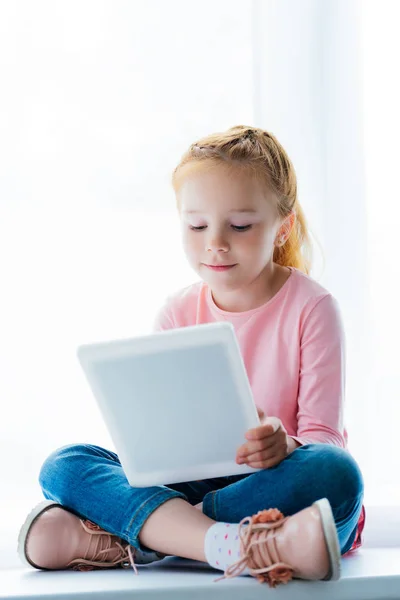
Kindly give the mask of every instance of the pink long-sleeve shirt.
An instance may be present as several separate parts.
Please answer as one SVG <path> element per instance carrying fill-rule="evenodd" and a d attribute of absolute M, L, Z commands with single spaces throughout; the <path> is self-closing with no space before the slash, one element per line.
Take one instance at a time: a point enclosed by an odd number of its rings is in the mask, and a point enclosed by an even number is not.
<path fill-rule="evenodd" d="M 185 288 L 170 296 L 156 317 L 154 327 L 156 331 L 226 320 L 233 324 L 240 347 L 256 405 L 268 416 L 275 416 L 280 418 L 288 434 L 302 445 L 309 443 L 324 443 L 347 448 L 347 434 L 343 421 L 345 374 L 345 345 L 344 332 L 337 302 L 330 293 L 314 280 L 297 269 L 290 267 L 291 275 L 273 298 L 258 308 L 243 312 L 230 312 L 222 310 L 215 305 L 209 286 L 201 281 Z M 359 519 L 357 534 L 349 553 L 362 545 L 361 535 L 365 521 L 365 510 L 363 506 Z"/>
<path fill-rule="evenodd" d="M 183 289 L 170 297 L 156 318 L 155 331 L 225 320 L 233 323 L 256 404 L 266 415 L 280 418 L 288 434 L 301 444 L 314 443 L 327 443 L 342 447 L 347 447 L 347 435 L 343 422 L 345 370 L 344 334 L 337 302 L 330 293 L 314 280 L 293 267 L 290 276 L 274 297 L 260 307 L 244 312 L 228 312 L 215 306 L 209 286 L 201 281 Z"/>

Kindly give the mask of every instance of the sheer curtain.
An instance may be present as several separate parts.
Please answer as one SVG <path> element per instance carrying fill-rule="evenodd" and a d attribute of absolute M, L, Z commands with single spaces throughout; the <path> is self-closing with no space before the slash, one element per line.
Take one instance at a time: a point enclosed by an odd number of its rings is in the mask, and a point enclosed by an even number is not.
<path fill-rule="evenodd" d="M 400 270 L 398 246 L 400 214 L 400 194 L 397 183 L 399 163 L 400 115 L 400 78 L 397 58 L 400 53 L 400 41 L 397 25 L 400 19 L 400 3 L 394 0 L 367 0 L 363 5 L 363 99 L 366 199 L 365 211 L 368 216 L 366 231 L 369 291 L 369 309 L 371 318 L 368 323 L 370 362 L 364 373 L 367 383 L 366 403 L 359 399 L 359 409 L 368 411 L 368 421 L 364 443 L 371 483 L 377 502 L 400 505 L 400 482 L 399 473 L 400 455 L 398 426 L 400 422 L 400 380 L 399 351 L 400 329 L 399 304 L 399 281 Z"/>
<path fill-rule="evenodd" d="M 400 215 L 399 195 L 395 179 L 398 159 L 397 140 L 400 134 L 398 69 L 395 58 L 400 53 L 400 43 L 395 28 L 400 16 L 400 5 L 398 1 L 354 0 L 306 0 L 299 2 L 288 0 L 256 0 L 254 7 L 255 101 L 255 119 L 258 124 L 275 132 L 290 153 L 298 173 L 300 198 L 323 251 L 317 258 L 313 275 L 339 299 L 347 335 L 347 397 L 346 414 L 350 449 L 361 465 L 365 478 L 367 504 L 400 504 L 400 483 L 396 475 L 400 455 L 397 432 L 400 413 L 400 369 L 398 365 L 400 330 L 398 311 L 397 277 L 400 271 L 397 261 L 396 232 Z"/>
<path fill-rule="evenodd" d="M 88 442 L 113 447 L 74 354 L 79 343 L 139 334 L 149 331 L 154 314 L 168 293 L 197 279 L 182 257 L 170 175 L 186 146 L 199 136 L 237 124 L 256 124 L 275 133 L 290 153 L 299 177 L 300 199 L 324 252 L 324 263 L 318 255 L 313 275 L 336 294 L 342 308 L 348 339 L 348 399 L 346 412 L 351 448 L 365 472 L 368 502 L 400 502 L 400 490 L 392 476 L 399 455 L 396 440 L 400 379 L 396 357 L 400 330 L 396 312 L 396 276 L 395 229 L 399 216 L 398 193 L 392 179 L 396 166 L 394 139 L 399 132 L 398 99 L 394 82 L 396 34 L 388 35 L 398 18 L 398 3 L 345 0 L 204 1 L 201 5 L 175 0 L 153 2 L 24 0 L 0 3 L 0 267 L 1 271 L 0 352 L 0 447 L 2 482 L 0 532 L 2 565 L 15 564 L 15 539 L 19 524 L 34 503 L 42 498 L 36 478 L 42 461 L 54 449 L 67 443 Z"/>

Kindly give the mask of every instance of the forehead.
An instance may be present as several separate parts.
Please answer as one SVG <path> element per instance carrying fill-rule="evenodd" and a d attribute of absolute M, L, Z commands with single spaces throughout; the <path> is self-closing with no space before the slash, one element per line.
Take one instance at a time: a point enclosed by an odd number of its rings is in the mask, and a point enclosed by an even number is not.
<path fill-rule="evenodd" d="M 180 208 L 183 212 L 255 212 L 267 212 L 272 203 L 267 190 L 255 179 L 248 174 L 242 173 L 233 173 L 223 168 L 194 172 L 186 176 L 177 195 Z"/>

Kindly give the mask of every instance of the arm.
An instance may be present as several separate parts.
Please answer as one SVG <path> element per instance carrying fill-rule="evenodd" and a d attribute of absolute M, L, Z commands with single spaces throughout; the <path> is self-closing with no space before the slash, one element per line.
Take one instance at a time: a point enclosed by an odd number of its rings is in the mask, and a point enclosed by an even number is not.
<path fill-rule="evenodd" d="M 301 336 L 299 385 L 298 400 L 298 433 L 290 439 L 302 445 L 309 443 L 325 443 L 343 447 L 347 446 L 343 426 L 344 393 L 345 383 L 345 344 L 344 333 L 340 314 L 336 300 L 331 296 L 325 296 L 316 305 L 305 319 Z"/>
<path fill-rule="evenodd" d="M 298 419 L 297 436 L 289 436 L 283 426 L 281 420 L 276 417 L 267 417 L 262 425 L 246 432 L 246 437 L 249 441 L 238 449 L 236 461 L 240 464 L 245 463 L 254 468 L 270 468 L 277 465 L 299 446 L 311 443 L 322 443 L 345 447 L 346 443 L 343 427 L 344 382 L 345 376 L 344 335 L 339 311 L 334 297 L 324 296 L 316 305 L 305 319 L 302 328 L 300 350 L 300 365 L 298 399 Z"/>

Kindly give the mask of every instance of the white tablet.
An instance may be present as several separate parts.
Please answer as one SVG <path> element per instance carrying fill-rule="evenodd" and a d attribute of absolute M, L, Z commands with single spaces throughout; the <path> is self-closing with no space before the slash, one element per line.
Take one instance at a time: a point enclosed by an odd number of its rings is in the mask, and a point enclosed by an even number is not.
<path fill-rule="evenodd" d="M 260 423 L 238 343 L 231 323 L 223 322 L 173 329 L 136 338 L 79 346 L 78 357 L 100 409 L 130 486 L 138 487 L 198 480 L 221 476 L 250 473 L 258 471 L 245 465 L 237 465 L 235 461 L 237 448 L 246 442 L 245 432 Z"/>

